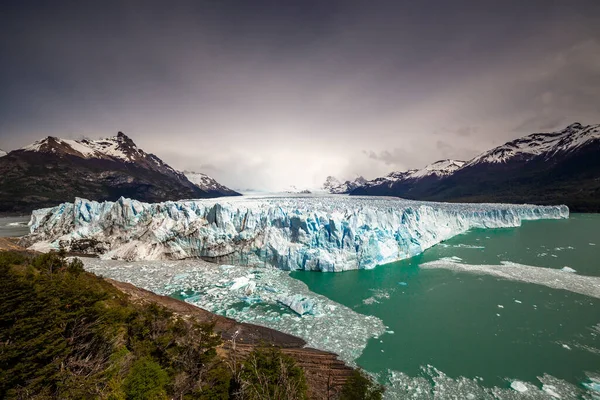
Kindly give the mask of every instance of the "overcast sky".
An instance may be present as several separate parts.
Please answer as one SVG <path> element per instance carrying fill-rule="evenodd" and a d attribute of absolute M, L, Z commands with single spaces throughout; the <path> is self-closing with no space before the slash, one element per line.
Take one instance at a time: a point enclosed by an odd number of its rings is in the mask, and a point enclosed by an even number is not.
<path fill-rule="evenodd" d="M 253 1 L 79 1 L 3 1 L 0 5 L 0 148 L 12 150 L 49 135 L 70 138 L 114 136 L 119 129 L 129 135 L 142 149 L 156 154 L 175 168 L 205 172 L 234 189 L 280 190 L 294 184 L 299 188 L 319 186 L 328 174 L 348 179 L 360 174 L 370 179 L 396 170 L 419 167 L 442 158 L 469 159 L 484 150 L 528 133 L 557 130 L 573 122 L 600 123 L 600 0 L 539 1 L 348 1 Z"/>

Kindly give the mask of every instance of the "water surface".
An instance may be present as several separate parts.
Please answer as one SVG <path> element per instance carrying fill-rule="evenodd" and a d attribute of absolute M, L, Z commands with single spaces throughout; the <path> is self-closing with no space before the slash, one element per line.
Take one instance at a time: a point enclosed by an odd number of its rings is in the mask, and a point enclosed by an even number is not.
<path fill-rule="evenodd" d="M 490 276 L 436 269 L 428 270 L 419 268 L 419 264 L 447 257 L 458 257 L 466 264 L 499 264 L 504 260 L 532 266 L 558 269 L 569 267 L 583 275 L 600 276 L 600 214 L 573 214 L 569 220 L 525 221 L 521 227 L 489 230 L 474 230 L 438 245 L 413 258 L 373 269 L 332 274 L 297 271 L 290 275 L 306 283 L 312 291 L 322 294 L 359 312 L 380 318 L 387 327 L 388 333 L 377 339 L 372 339 L 357 362 L 368 371 L 386 376 L 393 370 L 412 376 L 420 376 L 428 364 L 454 378 L 463 377 L 480 379 L 480 385 L 506 387 L 516 379 L 541 385 L 536 378 L 547 374 L 580 387 L 583 382 L 587 382 L 589 373 L 600 373 L 600 299 L 563 290 Z"/>
<path fill-rule="evenodd" d="M 29 233 L 29 229 L 28 224 L 29 220 L 29 216 L 23 216 L 19 217 L 0 217 L 0 237 L 17 237 L 25 235 Z"/>

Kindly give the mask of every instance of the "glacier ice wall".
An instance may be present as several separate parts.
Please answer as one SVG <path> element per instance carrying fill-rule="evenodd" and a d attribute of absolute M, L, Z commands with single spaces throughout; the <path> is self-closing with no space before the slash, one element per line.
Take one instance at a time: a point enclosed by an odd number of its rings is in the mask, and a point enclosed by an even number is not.
<path fill-rule="evenodd" d="M 100 203 L 78 198 L 72 203 L 64 203 L 56 207 L 33 211 L 30 223 L 30 234 L 23 240 L 34 249 L 45 250 L 62 246 L 71 251 L 100 254 L 107 259 L 142 260 L 181 259 L 200 257 L 241 265 L 272 265 L 285 270 L 342 271 L 352 269 L 370 269 L 377 265 L 411 257 L 438 243 L 473 228 L 495 228 L 519 226 L 523 220 L 568 218 L 569 212 L 567 206 L 550 206 L 487 204 L 459 204 L 420 202 L 393 198 L 332 196 L 268 197 L 178 201 L 150 204 L 122 198 L 115 202 Z"/>

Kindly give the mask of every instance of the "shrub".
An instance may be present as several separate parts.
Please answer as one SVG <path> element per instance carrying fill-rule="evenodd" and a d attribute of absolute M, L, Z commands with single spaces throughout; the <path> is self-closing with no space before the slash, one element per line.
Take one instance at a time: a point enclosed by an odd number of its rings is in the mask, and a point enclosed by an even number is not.
<path fill-rule="evenodd" d="M 359 370 L 355 370 L 345 384 L 340 395 L 340 400 L 381 400 L 383 395 L 384 390 L 382 386 L 374 382 L 363 372 Z"/>
<path fill-rule="evenodd" d="M 132 366 L 124 382 L 125 393 L 128 400 L 158 400 L 167 398 L 165 387 L 169 379 L 168 374 L 163 370 L 159 364 L 147 358 L 140 358 Z"/>
<path fill-rule="evenodd" d="M 306 399 L 307 386 L 304 374 L 302 368 L 296 365 L 295 360 L 291 357 L 282 353 L 280 349 L 273 347 L 268 348 L 264 347 L 256 349 L 249 354 L 243 365 L 239 385 L 242 399 L 255 400 L 267 400 L 271 399 L 275 400 L 282 399 L 293 400 Z"/>
<path fill-rule="evenodd" d="M 116 400 L 132 399 L 195 398 L 227 399 L 231 375 L 217 356 L 215 348 L 220 344 L 220 337 L 214 334 L 212 326 L 184 320 L 163 307 L 153 303 L 143 305 L 130 302 L 126 296 L 105 280 L 83 270 L 83 263 L 77 259 L 66 261 L 64 252 L 43 254 L 35 257 L 0 252 L 0 398 L 100 398 Z"/>

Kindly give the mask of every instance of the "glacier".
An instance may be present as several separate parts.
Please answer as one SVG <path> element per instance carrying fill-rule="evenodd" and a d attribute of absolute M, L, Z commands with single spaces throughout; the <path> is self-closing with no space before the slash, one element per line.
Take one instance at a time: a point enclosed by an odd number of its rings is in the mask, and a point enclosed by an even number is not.
<path fill-rule="evenodd" d="M 474 228 L 518 227 L 525 220 L 569 218 L 567 206 L 550 206 L 491 204 L 458 204 L 411 201 L 397 198 L 324 195 L 320 196 L 287 196 L 283 197 L 269 196 L 189 200 L 151 204 L 123 198 L 115 202 L 98 202 L 77 198 L 74 202 L 33 211 L 29 225 L 31 230 L 22 243 L 40 252 L 62 247 L 71 252 L 98 254 L 104 259 L 137 260 L 178 260 L 192 258 L 202 258 L 221 263 L 252 266 L 273 266 L 283 270 L 309 270 L 333 272 L 355 269 L 370 269 L 378 265 L 412 257 L 445 240 Z"/>

